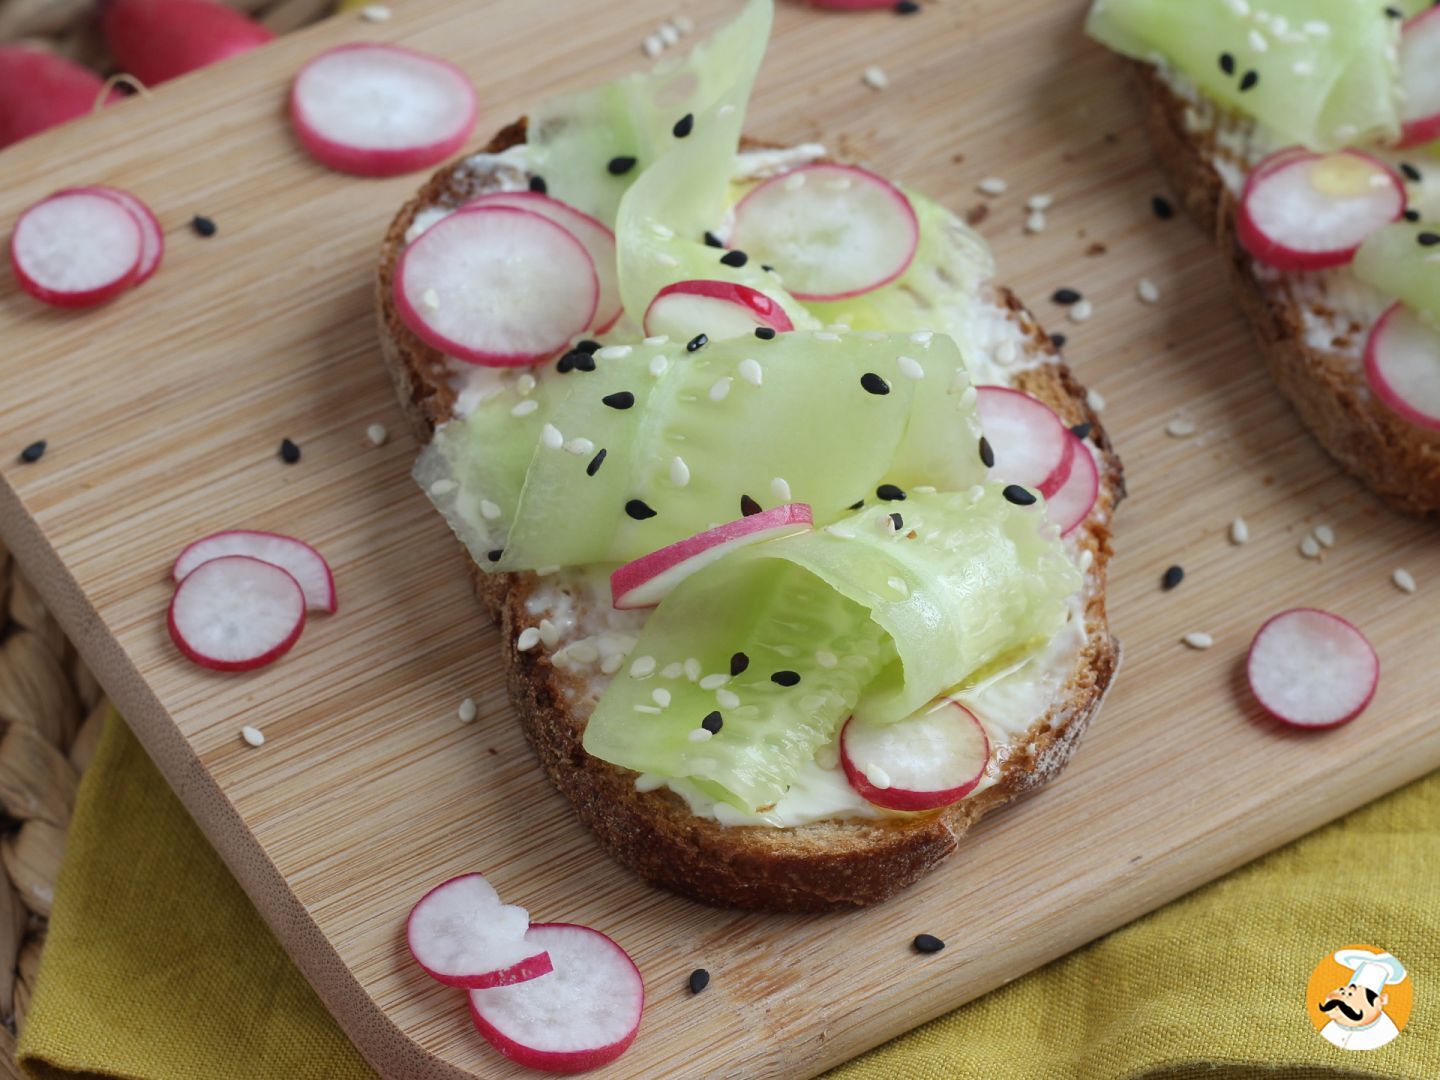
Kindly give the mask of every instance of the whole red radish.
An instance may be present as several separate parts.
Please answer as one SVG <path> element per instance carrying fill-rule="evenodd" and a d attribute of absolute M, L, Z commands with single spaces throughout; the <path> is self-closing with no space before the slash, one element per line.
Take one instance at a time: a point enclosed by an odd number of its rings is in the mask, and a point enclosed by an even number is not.
<path fill-rule="evenodd" d="M 0 45 L 0 147 L 4 147 L 51 127 L 90 112 L 103 88 L 102 80 L 93 72 L 69 60 L 37 48 L 21 45 Z M 118 95 L 112 91 L 106 101 L 114 100 Z"/>
<path fill-rule="evenodd" d="M 241 13 L 213 0 L 102 0 L 101 24 L 106 43 L 119 68 L 151 86 L 268 43 L 274 36 L 272 32 Z"/>

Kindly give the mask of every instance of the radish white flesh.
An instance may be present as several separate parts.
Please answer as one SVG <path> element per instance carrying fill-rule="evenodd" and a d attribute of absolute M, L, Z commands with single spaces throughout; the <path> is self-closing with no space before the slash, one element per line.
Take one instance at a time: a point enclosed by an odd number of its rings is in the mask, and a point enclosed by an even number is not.
<path fill-rule="evenodd" d="M 1440 431 L 1440 333 L 1402 304 L 1398 303 L 1387 310 L 1372 329 L 1366 348 L 1365 367 L 1368 382 L 1374 392 L 1387 406 L 1412 423 Z"/>
<path fill-rule="evenodd" d="M 1302 153 L 1289 148 L 1260 163 L 1249 176 L 1242 196 L 1236 231 L 1244 247 L 1258 260 L 1277 269 L 1292 271 L 1315 270 L 1348 264 L 1366 237 L 1384 225 L 1399 219 L 1408 205 L 1403 180 L 1393 169 L 1367 154 L 1351 150 L 1328 154 Z"/>
<path fill-rule="evenodd" d="M 1401 119 L 1403 125 L 1400 149 L 1417 146 L 1440 138 L 1440 9 L 1431 7 L 1412 18 L 1403 25 L 1399 49 L 1399 74 L 1402 97 Z"/>
<path fill-rule="evenodd" d="M 950 805 L 965 797 L 980 783 L 990 756 L 989 742 L 981 722 L 959 702 L 948 700 L 893 724 L 870 724 L 851 718 L 841 733 L 841 761 L 850 783 L 861 796 L 874 805 L 901 811 L 922 811 Z"/>
<path fill-rule="evenodd" d="M 745 251 L 752 259 L 774 266 L 796 299 L 818 301 L 843 299 L 872 291 L 899 277 L 912 262 L 919 240 L 918 220 L 909 201 L 900 190 L 879 176 L 852 166 L 815 163 L 775 176 L 753 189 L 737 205 L 729 246 Z"/>
<path fill-rule="evenodd" d="M 780 305 L 758 290 L 741 284 L 714 280 L 692 280 L 673 283 L 661 290 L 649 306 L 643 319 L 645 335 L 667 335 L 676 340 L 685 340 L 702 331 L 712 341 L 752 334 L 757 327 L 767 327 L 778 332 L 793 331 L 793 323 Z"/>
<path fill-rule="evenodd" d="M 372 177 L 392 176 L 435 165 L 457 152 L 473 130 L 477 111 L 476 91 L 462 71 L 437 57 L 394 46 L 359 44 L 336 47 L 313 58 L 298 74 L 291 93 L 291 115 L 296 132 L 308 151 L 321 163 L 336 170 Z"/>
<path fill-rule="evenodd" d="M 683 580 L 737 548 L 806 530 L 813 524 L 811 506 L 801 503 L 791 503 L 740 518 L 655 551 L 622 566 L 611 574 L 611 587 L 614 607 L 622 610 L 656 606 Z"/>
<path fill-rule="evenodd" d="M 1379 659 L 1370 643 L 1358 629 L 1343 618 L 1320 610 L 1301 608 L 1276 615 L 1261 627 L 1251 644 L 1247 662 L 1248 681 L 1261 706 L 1282 722 L 1302 728 L 1324 728 L 1336 726 L 1357 717 L 1370 703 L 1379 681 Z"/>
<path fill-rule="evenodd" d="M 409 328 L 432 347 L 469 362 L 497 366 L 531 364 L 555 353 L 592 324 L 600 290 L 593 262 L 583 245 L 569 231 L 540 214 L 509 207 L 488 206 L 450 215 L 427 230 L 401 256 L 394 279 L 398 310 Z"/>
<path fill-rule="evenodd" d="M 539 192 L 500 192 L 481 195 L 461 209 L 490 205 L 509 206 L 538 213 L 565 228 L 585 247 L 593 262 L 599 286 L 599 295 L 591 332 L 601 335 L 611 329 L 623 311 L 619 288 L 615 232 L 598 220 L 560 201 Z"/>
<path fill-rule="evenodd" d="M 245 555 L 276 566 L 288 572 L 302 588 L 308 609 L 332 613 L 336 610 L 337 598 L 333 575 L 327 562 L 315 548 L 295 538 L 268 532 L 249 530 L 228 530 L 215 533 L 193 542 L 182 551 L 172 569 L 172 578 L 179 583 L 199 566 L 216 558 L 234 555 Z"/>
<path fill-rule="evenodd" d="M 1072 433 L 1066 433 L 1074 442 L 1074 453 L 1068 477 L 1059 489 L 1047 497 L 1046 510 L 1048 518 L 1060 527 L 1062 536 L 1071 532 L 1087 518 L 1099 495 L 1099 471 L 1095 460 L 1085 443 Z"/>
<path fill-rule="evenodd" d="M 133 214 L 110 198 L 90 192 L 72 191 L 51 196 L 23 212 L 11 237 L 11 262 L 22 288 L 38 299 L 57 306 L 84 307 L 108 301 L 133 284 L 139 271 L 143 250 L 143 230 Z"/>
<path fill-rule="evenodd" d="M 1056 414 L 1045 404 L 1023 392 L 1004 387 L 987 385 L 978 387 L 977 407 L 982 429 L 996 461 L 989 474 L 995 479 L 1037 489 L 1047 499 L 1059 490 L 1069 477 L 1075 455 L 1075 440 Z"/>
<path fill-rule="evenodd" d="M 598 1067 L 618 1058 L 632 1042 L 638 1030 L 645 1000 L 641 974 L 624 950 L 606 935 L 582 926 L 555 923 L 533 925 L 526 938 L 549 953 L 554 969 L 549 975 L 510 986 L 470 991 L 469 998 L 473 1024 L 501 1054 L 527 1067 L 557 1072 L 577 1072 Z"/>
<path fill-rule="evenodd" d="M 433 978 L 448 985 L 474 989 L 505 986 L 546 975 L 553 971 L 550 955 L 526 937 L 530 919 L 524 908 L 502 904 L 495 890 L 481 874 L 473 873 L 451 878 L 431 890 L 412 908 L 406 926 L 407 944 L 416 962 Z"/>
<path fill-rule="evenodd" d="M 221 671 L 241 671 L 256 668 L 275 660 L 288 651 L 299 638 L 305 622 L 305 602 L 302 588 L 288 572 L 272 564 L 244 556 L 227 556 L 203 563 L 182 580 L 173 594 L 167 622 L 172 639 L 183 654 L 200 665 Z"/>
<path fill-rule="evenodd" d="M 122 206 L 134 216 L 141 230 L 142 244 L 141 258 L 133 285 L 139 285 L 153 275 L 161 263 L 165 249 L 163 230 L 153 211 L 139 198 L 124 190 L 104 185 L 90 185 L 70 190 L 95 194 L 108 198 Z"/>

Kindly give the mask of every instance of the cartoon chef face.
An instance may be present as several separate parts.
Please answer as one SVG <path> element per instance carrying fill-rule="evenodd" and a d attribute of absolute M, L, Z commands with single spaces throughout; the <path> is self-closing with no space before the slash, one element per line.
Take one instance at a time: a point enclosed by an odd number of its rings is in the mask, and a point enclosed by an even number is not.
<path fill-rule="evenodd" d="M 1318 1006 L 1338 1026 L 1356 1028 L 1367 1027 L 1378 1019 L 1389 999 L 1388 994 L 1378 993 L 1373 989 L 1353 983 L 1332 990 Z"/>

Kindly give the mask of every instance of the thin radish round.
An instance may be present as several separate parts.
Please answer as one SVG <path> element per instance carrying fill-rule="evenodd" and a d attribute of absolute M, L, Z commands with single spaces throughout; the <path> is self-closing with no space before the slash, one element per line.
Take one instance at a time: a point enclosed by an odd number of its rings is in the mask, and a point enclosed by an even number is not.
<path fill-rule="evenodd" d="M 308 609 L 333 613 L 338 605 L 333 575 L 327 562 L 315 548 L 296 538 L 269 532 L 250 530 L 225 530 L 196 540 L 183 549 L 172 568 L 172 577 L 178 583 L 199 566 L 216 558 L 234 555 L 245 555 L 279 567 L 289 573 L 302 588 Z"/>
<path fill-rule="evenodd" d="M 1379 681 L 1379 658 L 1364 634 L 1344 618 L 1317 609 L 1301 608 L 1278 614 L 1264 624 L 1253 639 L 1247 659 L 1247 678 L 1254 694 L 1266 711 L 1286 724 L 1309 729 L 1335 727 L 1359 716 L 1370 703 Z"/>
<path fill-rule="evenodd" d="M 430 346 L 468 362 L 496 366 L 532 364 L 558 351 L 592 324 L 600 291 L 593 261 L 583 245 L 567 230 L 541 214 L 509 207 L 489 206 L 450 215 L 427 230 L 402 253 L 395 275 L 396 306 L 408 327 Z"/>
<path fill-rule="evenodd" d="M 407 944 L 416 962 L 433 978 L 448 985 L 476 989 L 506 986 L 547 975 L 553 970 L 550 955 L 528 938 L 529 916 L 523 908 L 501 903 L 497 893 L 483 875 L 474 873 L 453 877 L 432 889 L 412 907 L 406 926 Z"/>
<path fill-rule="evenodd" d="M 852 717 L 841 731 L 841 762 L 852 787 L 871 804 L 900 811 L 923 811 L 950 805 L 967 796 L 980 783 L 990 756 L 989 741 L 981 722 L 957 701 L 945 700 L 918 714 L 892 724 L 865 723 Z"/>
<path fill-rule="evenodd" d="M 1046 507 L 1047 517 L 1060 528 L 1062 536 L 1068 534 L 1085 521 L 1098 498 L 1100 486 L 1099 470 L 1094 457 L 1084 442 L 1068 431 L 1067 436 L 1074 441 L 1074 452 L 1068 477 L 1055 492 L 1047 497 Z"/>
<path fill-rule="evenodd" d="M 992 478 L 1037 489 L 1046 499 L 1059 491 L 1069 477 L 1075 455 L 1075 441 L 1060 419 L 1048 406 L 1026 393 L 1001 386 L 986 385 L 978 387 L 977 407 L 982 429 L 994 456 L 994 464 L 990 471 Z"/>
<path fill-rule="evenodd" d="M 820 301 L 844 299 L 874 290 L 899 277 L 912 262 L 919 240 L 919 222 L 908 199 L 898 188 L 873 173 L 853 166 L 814 164 L 785 172 L 761 183 L 738 203 L 729 245 L 778 270 L 789 292 L 800 300 Z"/>
<path fill-rule="evenodd" d="M 811 506 L 801 503 L 791 503 L 740 518 L 655 551 L 622 566 L 612 573 L 610 580 L 614 607 L 622 610 L 657 606 L 682 580 L 738 548 L 806 530 L 813 524 Z"/>
<path fill-rule="evenodd" d="M 633 1041 L 639 1027 L 644 1003 L 644 988 L 640 972 L 622 948 L 604 934 L 580 925 L 556 923 L 532 925 L 527 938 L 550 954 L 554 970 L 547 976 L 504 987 L 470 991 L 469 998 L 472 1018 L 477 1029 L 500 1053 L 524 1066 L 556 1072 L 577 1072 L 595 1068 L 617 1059 Z"/>
<path fill-rule="evenodd" d="M 645 335 L 667 335 L 676 340 L 685 340 L 702 331 L 712 341 L 752 334 L 758 326 L 781 332 L 793 331 L 793 323 L 781 306 L 759 290 L 741 284 L 715 280 L 690 280 L 670 284 L 659 292 L 649 306 L 643 319 Z"/>
<path fill-rule="evenodd" d="M 613 327 L 623 312 L 619 288 L 615 232 L 597 219 L 560 201 L 538 192 L 489 192 L 464 205 L 463 210 L 483 206 L 509 206 L 538 213 L 567 229 L 585 247 L 593 262 L 600 285 L 596 311 L 590 331 L 596 334 L 603 334 Z"/>
<path fill-rule="evenodd" d="M 311 60 L 298 73 L 291 94 L 291 118 L 297 134 L 311 155 L 323 164 L 339 171 L 371 177 L 393 176 L 438 164 L 459 150 L 473 130 L 477 113 L 476 94 L 468 78 L 454 65 L 430 55 L 390 45 L 356 44 L 334 47 Z"/>
<path fill-rule="evenodd" d="M 1399 219 L 1408 205 L 1403 180 L 1392 168 L 1367 154 L 1352 150 L 1326 154 L 1296 152 L 1292 147 L 1259 163 L 1246 182 L 1237 219 L 1237 234 L 1244 248 L 1262 263 L 1286 271 L 1316 270 L 1348 264 L 1366 237 L 1384 225 Z"/>
<path fill-rule="evenodd" d="M 22 288 L 34 297 L 52 305 L 71 307 L 92 306 L 113 298 L 134 283 L 140 267 L 144 246 L 142 228 L 132 213 L 111 198 L 82 190 L 55 194 L 29 208 L 20 217 L 11 238 L 11 262 Z"/>
<path fill-rule="evenodd" d="M 127 209 L 135 218 L 142 232 L 142 247 L 140 263 L 133 284 L 137 286 L 150 278 L 158 268 L 162 260 L 165 248 L 163 230 L 153 211 L 139 198 L 124 190 L 104 185 L 88 185 L 66 191 L 90 192 L 112 200 Z"/>
<path fill-rule="evenodd" d="M 1402 303 L 1397 303 L 1384 313 L 1372 329 L 1365 352 L 1365 369 L 1368 382 L 1374 392 L 1387 406 L 1412 423 L 1440 431 L 1440 333 Z"/>
<path fill-rule="evenodd" d="M 299 638 L 305 622 L 305 599 L 301 587 L 288 572 L 270 563 L 239 555 L 218 558 L 202 564 L 182 580 L 172 596 L 167 622 L 172 639 L 181 652 L 199 665 L 221 671 L 243 671 L 263 666 L 285 654 Z"/>
<path fill-rule="evenodd" d="M 1398 145 L 1401 149 L 1418 146 L 1440 138 L 1440 8 L 1431 7 L 1408 20 L 1402 28 L 1399 50 L 1399 75 L 1401 94 L 1402 135 Z"/>

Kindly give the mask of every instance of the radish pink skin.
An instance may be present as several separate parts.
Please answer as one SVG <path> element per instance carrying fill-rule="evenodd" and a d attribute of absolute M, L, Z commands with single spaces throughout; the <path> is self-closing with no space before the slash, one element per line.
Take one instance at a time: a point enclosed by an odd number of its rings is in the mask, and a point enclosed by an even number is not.
<path fill-rule="evenodd" d="M 430 896 L 456 881 L 458 877 L 452 877 L 433 887 L 413 905 L 407 918 L 406 929 L 407 946 L 415 962 L 431 978 L 443 984 L 466 989 L 489 989 L 523 982 L 551 973 L 553 966 L 549 953 L 544 951 L 508 967 L 489 972 L 470 975 L 457 975 L 440 973 L 424 964 L 411 943 L 411 929 L 416 911 Z"/>
<path fill-rule="evenodd" d="M 648 307 L 644 321 L 646 335 L 651 333 L 649 315 L 659 301 L 666 296 L 675 294 L 699 296 L 735 304 L 745 308 L 759 321 L 757 325 L 771 328 L 778 332 L 791 332 L 795 327 L 782 307 L 765 294 L 749 286 L 725 281 L 698 279 L 673 283 L 660 291 Z"/>
<path fill-rule="evenodd" d="M 489 353 L 474 350 L 448 339 L 432 330 L 406 297 L 403 286 L 406 262 L 416 245 L 412 244 L 405 249 L 398 262 L 394 276 L 393 295 L 399 312 L 407 327 L 429 346 L 463 361 L 483 366 L 529 366 L 545 360 L 566 347 L 573 334 L 566 334 L 565 339 L 554 348 L 538 354 L 511 354 Z M 599 281 L 591 258 L 581 242 L 561 226 L 538 214 L 508 207 L 485 207 L 471 212 L 524 214 L 544 222 L 577 248 L 591 269 L 593 301 L 590 312 L 575 333 L 581 333 L 593 320 L 599 294 Z"/>
<path fill-rule="evenodd" d="M 101 25 L 109 51 L 120 69 L 151 86 L 268 43 L 275 34 L 245 15 L 214 0 L 102 0 Z"/>
<path fill-rule="evenodd" d="M 69 60 L 36 48 L 20 45 L 0 45 L 0 149 L 46 129 L 90 113 L 103 88 L 103 82 L 95 73 Z M 106 98 L 107 104 L 118 99 L 120 95 L 113 91 Z"/>
<path fill-rule="evenodd" d="M 1365 348 L 1364 364 L 1368 384 L 1385 405 L 1406 420 L 1418 426 L 1434 430 L 1440 430 L 1440 417 L 1425 413 L 1415 408 L 1394 390 L 1384 376 L 1379 359 L 1379 342 L 1388 323 L 1403 307 L 1403 303 L 1398 302 L 1385 311 L 1372 329 Z"/>
<path fill-rule="evenodd" d="M 1440 113 L 1404 122 L 1400 139 L 1395 145 L 1397 149 L 1409 149 L 1435 140 L 1440 137 Z M 1413 16 L 1402 25 L 1402 36 L 1426 20 L 1440 18 L 1440 9 L 1429 7 Z"/>
<path fill-rule="evenodd" d="M 230 535 L 241 535 L 268 538 L 277 538 L 298 544 L 310 550 L 325 568 L 328 590 L 328 603 L 321 610 L 328 614 L 333 614 L 338 608 L 338 596 L 333 573 L 327 560 L 311 545 L 295 537 L 262 530 L 236 529 L 229 529 L 210 534 L 193 541 L 184 548 L 177 557 L 172 567 L 172 578 L 177 584 L 184 579 L 179 573 L 179 568 L 189 552 L 200 544 L 219 536 Z M 190 570 L 198 569 L 203 562 Z"/>
<path fill-rule="evenodd" d="M 886 809 L 914 812 L 937 809 L 954 804 L 974 790 L 984 775 L 984 764 L 989 762 L 990 748 L 988 736 L 970 711 L 956 701 L 951 704 L 964 711 L 979 728 L 984 742 L 984 753 L 980 769 L 972 779 L 956 787 L 939 791 L 916 791 L 894 788 L 878 788 L 853 764 L 845 748 L 845 735 L 852 721 L 847 721 L 841 733 L 841 762 L 851 786 L 868 802 Z"/>
<path fill-rule="evenodd" d="M 537 1050 L 511 1040 L 483 1018 L 467 995 L 472 1020 L 476 1028 L 499 1053 L 523 1066 L 558 1073 L 576 1073 L 596 1068 L 618 1059 L 632 1044 L 639 1030 L 639 1024 L 623 1038 L 607 1046 L 579 1051 L 563 1052 Z M 603 935 L 630 963 L 641 986 L 641 1016 L 645 1001 L 643 979 L 627 953 L 607 935 Z M 532 924 L 536 927 L 574 927 L 594 933 L 601 933 L 592 928 L 566 923 Z"/>
<path fill-rule="evenodd" d="M 128 208 L 124 212 L 134 221 L 137 237 L 137 256 L 128 273 L 120 276 L 95 289 L 76 292 L 63 292 L 50 289 L 33 280 L 23 270 L 15 250 L 15 233 L 12 233 L 10 252 L 12 271 L 24 291 L 41 302 L 54 306 L 68 308 L 82 308 L 91 307 L 110 301 L 135 284 L 139 273 L 141 249 L 143 245 L 140 239 L 140 225 Z M 17 220 L 16 234 L 25 215 Z M 41 202 L 65 193 L 59 191 Z"/>
<path fill-rule="evenodd" d="M 172 640 L 182 654 L 196 664 L 209 669 L 224 672 L 240 672 L 252 670 L 268 665 L 287 653 L 299 639 L 305 624 L 305 608 L 303 592 L 298 582 L 283 569 L 264 562 L 263 565 L 287 574 L 300 596 L 300 615 L 293 631 L 287 638 L 260 656 L 242 661 L 221 661 L 197 652 L 185 641 L 176 623 L 174 614 L 175 600 L 173 595 L 167 614 L 167 626 Z M 246 559 L 252 562 L 262 562 L 243 556 L 226 556 L 226 558 Z"/>
<path fill-rule="evenodd" d="M 1247 652 L 1247 680 L 1256 699 L 1266 713 L 1289 728 L 1306 731 L 1319 731 L 1330 730 L 1350 722 L 1366 710 L 1371 703 L 1378 688 L 1380 672 L 1380 663 L 1378 655 L 1366 636 L 1348 620 L 1321 609 L 1311 608 L 1296 608 L 1279 613 L 1267 620 L 1256 633 Z M 1271 709 L 1255 690 L 1254 676 L 1251 670 L 1256 644 L 1269 626 L 1278 620 L 1299 613 L 1319 615 L 1341 624 L 1356 634 L 1369 650 L 1373 661 L 1374 671 L 1369 691 L 1361 703 L 1348 714 L 1327 724 L 1298 723 Z"/>
<path fill-rule="evenodd" d="M 165 249 L 163 228 L 151 209 L 142 200 L 126 191 L 104 185 L 86 185 L 80 187 L 65 189 L 57 194 L 76 192 L 96 194 L 112 200 L 126 209 L 139 220 L 142 228 L 142 258 L 133 285 L 138 286 L 150 278 L 158 269 L 163 259 Z M 154 257 L 147 261 L 143 252 L 143 237 L 147 224 L 156 238 L 157 246 Z"/>
<path fill-rule="evenodd" d="M 318 55 L 310 63 L 337 52 L 383 48 L 418 57 L 454 72 L 469 94 L 465 120 L 451 137 L 427 145 L 401 148 L 359 148 L 329 139 L 313 128 L 304 117 L 298 101 L 299 77 L 305 72 L 303 67 L 292 85 L 290 100 L 290 115 L 295 132 L 308 153 L 321 164 L 336 171 L 372 178 L 385 178 L 412 172 L 438 164 L 459 151 L 472 134 L 478 115 L 478 101 L 470 79 L 458 67 L 436 56 L 397 46 L 364 43 L 336 47 Z"/>

